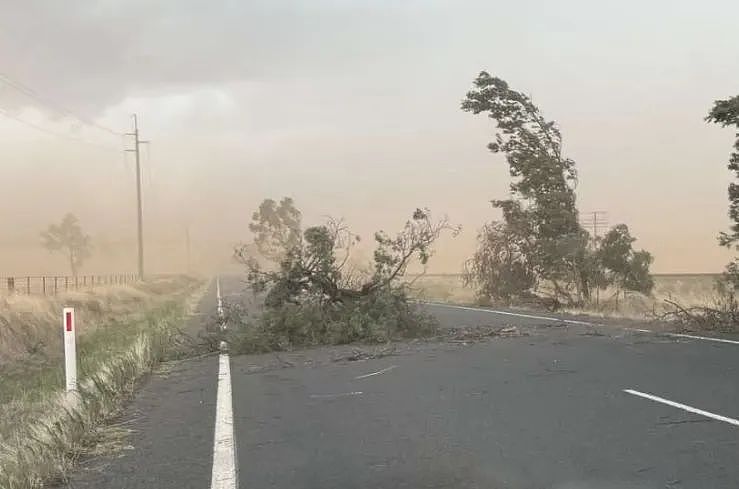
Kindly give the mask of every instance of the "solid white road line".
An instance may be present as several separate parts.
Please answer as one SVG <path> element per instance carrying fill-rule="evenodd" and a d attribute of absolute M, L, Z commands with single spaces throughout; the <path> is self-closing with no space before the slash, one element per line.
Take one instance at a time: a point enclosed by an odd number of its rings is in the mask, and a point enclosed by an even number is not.
<path fill-rule="evenodd" d="M 374 376 L 380 375 L 387 372 L 397 368 L 397 365 L 393 365 L 391 366 L 386 368 L 378 371 L 358 376 L 353 379 L 357 380 L 362 379 Z"/>
<path fill-rule="evenodd" d="M 739 426 L 739 420 L 719 415 L 683 404 L 672 401 L 653 395 L 641 392 L 631 389 L 624 389 L 624 392 L 656 402 L 664 404 L 696 414 L 701 415 L 716 420 L 731 424 L 735 426 Z"/>
<path fill-rule="evenodd" d="M 228 353 L 221 353 L 219 357 L 219 370 L 217 392 L 214 446 L 211 485 L 211 489 L 236 489 L 238 485 L 236 470 L 233 422 L 232 392 L 230 370 L 230 361 Z"/>
<path fill-rule="evenodd" d="M 723 343 L 730 344 L 739 345 L 739 340 L 734 340 L 722 338 L 701 336 L 677 333 L 661 332 L 657 332 L 652 330 L 632 328 L 626 328 L 627 330 L 632 331 L 643 333 L 654 334 L 676 338 L 683 338 Z"/>
<path fill-rule="evenodd" d="M 569 324 L 574 324 L 592 326 L 602 325 L 599 323 L 565 319 L 554 317 L 549 317 L 503 311 L 490 309 L 461 306 L 430 302 L 427 302 L 428 305 L 459 309 L 503 315 L 520 317 L 532 319 L 553 321 L 562 322 Z"/>
<path fill-rule="evenodd" d="M 709 337 L 699 336 L 684 334 L 672 333 L 668 333 L 668 335 L 673 337 L 694 339 L 701 340 L 717 342 L 730 344 L 734 344 L 739 345 L 739 341 L 721 338 Z"/>
<path fill-rule="evenodd" d="M 591 326 L 604 326 L 603 323 L 592 322 L 564 319 L 553 317 L 540 316 L 481 308 L 445 304 L 439 303 L 428 302 L 424 304 L 436 306 L 482 312 L 520 317 L 532 319 L 556 321 L 572 324 Z M 631 328 L 625 328 L 626 330 L 652 334 L 657 334 L 677 338 L 683 338 L 739 345 L 739 340 L 735 340 L 676 333 L 663 333 L 645 329 Z"/>

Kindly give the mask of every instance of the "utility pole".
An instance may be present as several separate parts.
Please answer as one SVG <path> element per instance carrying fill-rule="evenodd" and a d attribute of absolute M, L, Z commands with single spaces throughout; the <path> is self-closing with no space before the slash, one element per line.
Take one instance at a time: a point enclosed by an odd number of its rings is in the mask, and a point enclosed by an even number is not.
<path fill-rule="evenodd" d="M 608 211 L 592 211 L 584 213 L 588 217 L 582 221 L 583 226 L 592 229 L 592 237 L 593 249 L 596 249 L 599 237 L 598 232 L 599 227 L 604 228 L 608 226 Z M 599 305 L 599 298 L 600 284 L 598 279 L 596 279 L 596 299 L 596 309 Z"/>
<path fill-rule="evenodd" d="M 597 244 L 598 236 L 598 231 L 599 227 L 604 228 L 608 226 L 608 211 L 590 211 L 583 214 L 588 216 L 587 219 L 582 220 L 583 225 L 588 228 L 592 229 L 593 242 Z"/>
<path fill-rule="evenodd" d="M 132 114 L 133 122 L 133 132 L 125 134 L 134 137 L 134 149 L 126 149 L 125 151 L 135 153 L 136 173 L 137 197 L 137 220 L 138 242 L 138 273 L 140 281 L 144 279 L 144 254 L 143 231 L 143 219 L 142 200 L 141 177 L 140 152 L 140 145 L 149 143 L 149 141 L 143 141 L 139 139 L 139 134 L 136 114 Z"/>
<path fill-rule="evenodd" d="M 190 235 L 189 224 L 186 228 L 185 232 L 186 236 L 185 235 L 186 241 L 186 269 L 187 273 L 191 273 L 191 252 Z"/>

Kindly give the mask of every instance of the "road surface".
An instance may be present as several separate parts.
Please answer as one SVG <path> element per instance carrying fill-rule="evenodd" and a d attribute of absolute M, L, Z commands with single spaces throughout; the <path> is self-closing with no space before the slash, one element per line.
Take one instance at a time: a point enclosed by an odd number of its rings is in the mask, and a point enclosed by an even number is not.
<path fill-rule="evenodd" d="M 577 319 L 567 323 L 535 314 L 514 315 L 439 305 L 423 305 L 446 327 L 475 326 L 515 326 L 520 335 L 477 342 L 410 343 L 379 359 L 334 361 L 353 347 L 319 349 L 287 355 L 237 356 L 230 359 L 229 386 L 233 419 L 224 431 L 233 435 L 233 467 L 237 471 L 232 487 L 255 489 L 447 488 L 576 489 L 656 488 L 735 489 L 739 481 L 739 342 L 659 335 L 612 326 L 587 325 Z M 69 488 L 195 488 L 226 487 L 232 482 L 217 471 L 231 469 L 216 460 L 219 445 L 229 453 L 230 445 L 215 444 L 219 357 L 214 356 L 181 362 L 143 387 L 122 422 L 131 431 L 127 449 L 112 456 L 90 460 L 70 479 Z M 224 302 L 237 300 L 241 290 L 237 279 L 225 278 L 220 281 Z M 200 307 L 205 312 L 216 310 L 214 289 Z"/>

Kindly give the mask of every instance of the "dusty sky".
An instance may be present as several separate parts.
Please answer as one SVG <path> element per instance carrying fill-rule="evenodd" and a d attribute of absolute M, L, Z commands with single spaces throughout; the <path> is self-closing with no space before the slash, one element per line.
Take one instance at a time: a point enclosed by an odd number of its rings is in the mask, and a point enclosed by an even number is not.
<path fill-rule="evenodd" d="M 562 1 L 253 1 L 23 1 L 0 0 L 0 198 L 0 273 L 63 271 L 63 260 L 49 257 L 37 246 L 39 230 L 68 211 L 74 212 L 102 247 L 88 270 L 133 269 L 133 255 L 115 249 L 132 247 L 135 227 L 132 157 L 122 155 L 122 138 L 58 113 L 66 110 L 87 121 L 123 132 L 130 127 L 130 112 L 139 112 L 142 136 L 152 140 L 149 154 L 144 153 L 144 183 L 149 260 L 162 271 L 184 266 L 184 229 L 189 226 L 196 261 L 212 264 L 227 259 L 229 243 L 247 238 L 250 212 L 265 197 L 293 196 L 311 223 L 328 214 L 341 217 L 368 239 L 374 229 L 396 230 L 415 207 L 425 205 L 465 227 L 461 237 L 443 241 L 430 271 L 456 272 L 472 250 L 477 227 L 497 216 L 487 201 L 507 195 L 508 175 L 503 159 L 484 149 L 494 130 L 491 121 L 459 111 L 459 104 L 477 73 L 484 69 L 531 95 L 547 117 L 560 122 L 566 154 L 576 160 L 580 176 L 578 202 L 581 211 L 608 210 L 610 224 L 626 222 L 639 239 L 638 244 L 655 254 L 655 272 L 704 272 L 721 270 L 729 255 L 716 245 L 716 234 L 727 226 L 726 164 L 734 134 L 702 122 L 713 101 L 739 93 L 739 3 L 733 0 L 622 2 Z M 65 137 L 56 137 L 17 122 L 17 118 Z M 35 98 L 19 91 L 17 83 L 34 91 Z"/>

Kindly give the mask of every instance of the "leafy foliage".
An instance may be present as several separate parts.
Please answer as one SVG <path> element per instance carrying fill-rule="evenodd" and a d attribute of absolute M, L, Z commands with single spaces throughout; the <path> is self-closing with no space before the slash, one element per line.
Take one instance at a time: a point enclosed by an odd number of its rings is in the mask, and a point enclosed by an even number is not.
<path fill-rule="evenodd" d="M 519 240 L 517 235 L 504 223 L 494 222 L 484 226 L 478 235 L 478 248 L 473 258 L 467 262 L 465 266 L 464 281 L 466 285 L 476 287 L 479 299 L 496 298 L 508 302 L 514 297 L 520 297 L 535 286 L 536 277 L 528 260 L 525 247 L 526 243 Z"/>
<path fill-rule="evenodd" d="M 728 169 L 734 172 L 735 176 L 739 181 L 739 94 L 729 99 L 716 101 L 713 108 L 706 117 L 706 121 L 720 124 L 723 128 L 732 126 L 737 129 L 736 140 L 733 146 L 733 151 L 729 158 Z M 739 241 L 739 183 L 731 182 L 728 187 L 729 207 L 729 216 L 732 222 L 729 232 L 722 232 L 719 236 L 720 245 L 736 249 Z M 735 259 L 732 263 L 728 264 L 726 270 L 726 277 L 735 287 L 739 286 L 739 264 Z"/>
<path fill-rule="evenodd" d="M 624 228 L 630 240 L 627 247 L 597 252 L 598 245 L 578 222 L 575 191 L 577 177 L 574 161 L 562 155 L 562 136 L 555 122 L 545 119 L 528 96 L 513 89 L 503 80 L 482 71 L 462 104 L 462 110 L 476 114 L 485 113 L 496 122 L 497 132 L 488 147 L 492 152 L 505 154 L 512 180 L 510 186 L 511 198 L 492 201 L 493 206 L 502 210 L 503 221 L 486 225 L 479 235 L 477 252 L 466 266 L 466 282 L 477 288 L 479 296 L 509 301 L 512 297 L 530 294 L 543 286 L 552 291 L 555 301 L 581 302 L 589 299 L 593 288 L 607 285 L 607 270 L 611 279 L 619 278 L 618 284 L 631 290 L 650 291 L 651 287 L 648 269 L 652 258 L 647 252 L 633 252 L 627 227 L 619 227 L 612 238 L 623 238 Z M 623 263 L 611 263 L 616 268 L 605 270 L 602 258 L 627 260 Z M 622 241 L 611 244 L 620 246 L 626 243 Z"/>
<path fill-rule="evenodd" d="M 42 245 L 51 252 L 60 252 L 67 255 L 72 275 L 77 276 L 78 271 L 86 259 L 90 257 L 92 253 L 92 243 L 89 235 L 84 234 L 77 218 L 73 214 L 67 213 L 59 224 L 51 224 L 46 230 L 41 233 L 42 241 Z"/>
<path fill-rule="evenodd" d="M 265 199 L 254 213 L 249 228 L 255 235 L 254 241 L 260 253 L 269 259 L 276 260 L 283 258 L 285 251 L 290 250 L 297 246 L 300 240 L 301 226 L 301 212 L 295 208 L 293 200 L 289 197 L 285 197 L 278 203 L 271 199 Z"/>
<path fill-rule="evenodd" d="M 421 312 L 410 304 L 401 288 L 388 289 L 341 304 L 328 305 L 319 301 L 304 301 L 298 304 L 289 303 L 269 308 L 259 318 L 250 318 L 239 306 L 232 306 L 228 312 L 229 322 L 241 326 L 229 330 L 229 346 L 240 353 L 256 353 L 291 350 L 295 348 L 327 344 L 336 345 L 359 341 L 373 343 L 380 343 L 399 338 L 426 336 L 436 332 L 437 325 L 433 318 Z"/>
<path fill-rule="evenodd" d="M 598 283 L 602 285 L 615 285 L 621 289 L 635 291 L 647 294 L 654 288 L 654 282 L 649 272 L 649 267 L 653 260 L 650 253 L 643 250 L 635 251 L 631 244 L 636 240 L 631 235 L 627 226 L 622 223 L 610 229 L 600 243 L 599 248 L 595 250 L 595 255 L 600 265 L 599 269 L 606 280 Z"/>

